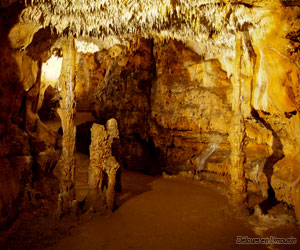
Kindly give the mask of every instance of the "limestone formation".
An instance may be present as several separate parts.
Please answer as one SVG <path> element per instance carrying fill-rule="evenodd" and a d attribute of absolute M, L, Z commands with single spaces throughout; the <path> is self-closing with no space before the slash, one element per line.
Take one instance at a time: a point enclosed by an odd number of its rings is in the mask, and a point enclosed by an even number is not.
<path fill-rule="evenodd" d="M 90 162 L 88 174 L 88 192 L 87 203 L 88 209 L 99 212 L 104 213 L 110 212 L 114 209 L 115 205 L 115 193 L 116 177 L 117 171 L 120 166 L 112 154 L 112 145 L 114 138 L 118 139 L 119 135 L 117 121 L 113 119 L 108 120 L 106 124 L 106 128 L 102 125 L 94 123 L 91 129 L 91 137 L 92 139 L 90 147 Z"/>
<path fill-rule="evenodd" d="M 271 180 L 271 184 L 275 191 L 276 198 L 281 201 L 283 201 L 289 204 L 295 204 L 295 202 L 294 191 L 297 190 L 298 182 L 300 174 L 300 168 L 298 156 L 294 157 L 285 157 L 277 163 L 274 167 L 274 171 Z"/>
<path fill-rule="evenodd" d="M 233 180 L 240 180 L 240 189 L 258 194 L 262 196 L 261 200 L 266 199 L 269 182 L 265 172 L 264 164 L 255 164 L 262 159 L 266 159 L 269 166 L 277 162 L 280 157 L 280 143 L 288 147 L 286 151 L 297 149 L 291 147 L 293 138 L 283 137 L 290 132 L 282 132 L 287 128 L 279 125 L 290 119 L 288 130 L 297 132 L 295 125 L 296 114 L 289 114 L 290 118 L 283 116 L 281 121 L 270 114 L 254 111 L 252 97 L 255 89 L 252 84 L 258 73 L 256 56 L 248 34 L 241 32 L 239 60 L 234 60 L 221 58 L 215 59 L 206 59 L 198 55 L 196 49 L 191 50 L 184 44 L 174 41 L 166 43 L 155 41 L 153 48 L 153 58 L 147 54 L 146 46 L 151 46 L 140 40 L 140 48 L 133 59 L 128 55 L 127 67 L 113 66 L 106 75 L 109 80 L 109 84 L 99 86 L 99 98 L 94 101 L 98 108 L 97 117 L 102 117 L 109 113 L 118 116 L 120 121 L 121 132 L 124 137 L 134 132 L 147 143 L 147 138 L 151 137 L 156 147 L 160 149 L 159 155 L 155 155 L 159 163 L 165 167 L 169 172 L 176 172 L 184 170 L 192 170 L 193 166 L 189 165 L 192 155 L 198 155 L 205 150 L 213 137 L 219 142 L 219 149 L 207 160 L 205 177 L 211 180 L 217 180 L 226 183 L 232 170 Z M 146 92 L 142 92 L 138 97 L 134 96 L 137 82 L 130 78 L 130 73 L 124 74 L 124 70 L 134 73 L 142 74 L 142 69 L 147 68 L 152 69 L 147 64 L 153 60 L 156 64 L 155 70 L 157 77 L 151 85 L 150 105 L 145 105 L 144 96 Z M 132 147 L 125 143 L 131 155 L 146 157 L 145 148 L 138 146 L 139 141 Z M 290 188 L 284 184 L 279 186 L 272 181 L 271 185 L 275 190 L 279 199 L 281 192 L 291 196 Z M 231 146 L 236 153 L 238 169 L 231 168 L 229 156 L 231 152 Z M 142 51 L 145 63 L 139 64 L 133 69 L 129 66 Z M 283 164 L 276 169 L 276 164 L 273 178 L 278 178 L 283 170 Z M 274 130 L 273 123 L 281 130 L 280 140 Z M 233 118 L 233 109 L 238 110 L 237 115 Z M 125 158 L 126 163 L 131 163 L 131 158 Z M 126 55 L 126 48 L 124 50 L 120 59 Z M 238 197 L 245 199 L 245 194 L 241 196 L 237 192 Z M 144 125 L 148 118 L 149 126 Z M 233 95 L 233 84 L 235 84 L 235 91 Z M 103 56 L 108 54 L 103 50 Z M 290 198 L 288 204 L 293 204 Z M 122 79 L 126 76 L 126 82 Z M 297 174 L 293 175 L 296 179 Z"/>
<path fill-rule="evenodd" d="M 69 213 L 74 204 L 75 196 L 74 178 L 75 176 L 75 159 L 76 127 L 74 123 L 75 109 L 75 84 L 74 80 L 75 74 L 75 57 L 74 40 L 70 35 L 65 41 L 62 48 L 63 50 L 63 59 L 61 75 L 59 81 L 58 87 L 61 96 L 60 103 L 60 107 L 58 111 L 61 121 L 63 131 L 62 144 L 62 151 L 61 158 L 59 162 L 61 169 L 60 190 L 58 204 L 58 212 L 60 215 Z"/>
<path fill-rule="evenodd" d="M 205 167 L 206 162 L 211 155 L 217 150 L 218 146 L 217 144 L 213 143 L 212 143 L 207 150 L 203 152 L 199 155 L 192 158 L 192 163 L 194 166 L 195 167 L 194 174 L 195 175 L 199 174 Z"/>
<path fill-rule="evenodd" d="M 252 181 L 255 190 L 251 190 L 252 191 L 257 192 L 261 192 L 263 198 L 267 198 L 268 196 L 268 191 L 267 193 L 269 186 L 267 176 L 265 175 L 263 171 L 266 163 L 267 158 L 261 158 L 263 159 L 254 160 L 248 168 L 246 166 L 245 171 L 245 175 L 248 180 Z M 249 187 L 248 186 L 248 190 L 249 192 L 251 188 Z"/>
<path fill-rule="evenodd" d="M 12 157 L 0 158 L 0 186 L 1 190 L 6 191 L 1 193 L 0 200 L 0 210 L 1 214 L 0 225 L 1 225 L 0 230 L 7 229 L 11 222 L 20 211 L 22 207 L 22 205 L 19 197 L 24 195 L 24 187 L 31 189 L 31 182 L 27 182 L 26 179 L 31 179 L 32 175 L 32 170 L 33 158 L 30 156 L 16 156 Z M 17 202 L 18 206 L 14 206 Z"/>
<path fill-rule="evenodd" d="M 149 118 L 150 127 L 149 132 L 156 147 L 160 148 L 160 158 L 166 166 L 169 171 L 174 172 L 186 170 L 192 170 L 194 167 L 190 164 L 185 164 L 185 162 L 189 162 L 193 155 L 198 155 L 207 149 L 207 146 L 214 142 L 218 144 L 218 150 L 207 160 L 206 167 L 206 172 L 223 175 L 228 175 L 228 159 L 227 155 L 230 149 L 227 135 L 232 114 L 231 111 L 230 99 L 232 88 L 227 76 L 226 72 L 222 70 L 220 63 L 216 60 L 206 60 L 179 42 L 171 41 L 165 44 L 157 43 L 154 47 L 154 53 L 156 64 L 156 69 L 157 77 L 152 85 L 151 92 L 151 110 Z"/>
<path fill-rule="evenodd" d="M 231 201 L 235 208 L 242 206 L 245 201 L 246 188 L 245 171 L 244 167 L 245 155 L 243 149 L 244 140 L 245 134 L 245 127 L 243 114 L 241 112 L 241 76 L 242 72 L 241 63 L 243 49 L 242 46 L 242 35 L 238 34 L 237 38 L 236 47 L 235 70 L 236 69 L 231 79 L 232 87 L 233 85 L 232 102 L 232 109 L 233 115 L 232 120 L 230 125 L 229 136 L 229 141 L 231 146 L 230 161 L 231 165 L 229 170 L 231 179 L 231 184 L 230 188 L 231 196 Z"/>
<path fill-rule="evenodd" d="M 300 36 L 299 1 L 286 0 L 107 0 L 6 0 L 0 2 L 0 157 L 1 169 L 0 208 L 1 228 L 6 228 L 19 212 L 17 208 L 26 199 L 24 192 L 42 181 L 38 171 L 50 174 L 60 152 L 57 134 L 46 127 L 40 119 L 38 111 L 48 99 L 44 99 L 44 93 L 49 85 L 56 89 L 60 97 L 59 115 L 61 119 L 63 133 L 61 158 L 58 165 L 62 169 L 58 209 L 61 215 L 77 207 L 74 194 L 75 144 L 76 129 L 74 123 L 76 103 L 79 111 L 92 111 L 98 123 L 103 124 L 113 116 L 119 123 L 121 149 L 118 156 L 126 167 L 156 173 L 165 172 L 169 174 L 192 171 L 194 167 L 191 158 L 205 152 L 210 144 L 218 143 L 218 150 L 210 151 L 196 164 L 200 170 L 205 166 L 205 173 L 201 173 L 207 179 L 228 184 L 232 203 L 236 207 L 247 205 L 251 195 L 259 196 L 258 201 L 268 200 L 268 190 L 273 191 L 277 200 L 294 207 L 299 220 L 300 131 Z M 111 146 L 114 138 L 119 137 L 116 121 L 110 120 L 105 127 L 95 124 L 92 130 L 91 159 L 89 182 L 90 187 L 87 202 L 90 208 L 101 211 L 113 210 L 115 177 L 119 164 L 113 156 Z M 54 58 L 56 63 L 49 81 L 44 73 L 47 63 Z"/>

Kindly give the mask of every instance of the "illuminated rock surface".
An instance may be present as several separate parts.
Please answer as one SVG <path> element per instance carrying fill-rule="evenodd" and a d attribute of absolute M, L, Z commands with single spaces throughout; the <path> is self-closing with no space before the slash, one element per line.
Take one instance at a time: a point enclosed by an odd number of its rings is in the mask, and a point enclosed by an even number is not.
<path fill-rule="evenodd" d="M 103 213 L 107 212 L 111 212 L 115 207 L 115 195 L 116 175 L 118 170 L 120 166 L 112 154 L 112 145 L 114 138 L 118 139 L 119 135 L 117 121 L 114 119 L 109 119 L 106 124 L 106 130 L 104 126 L 97 124 L 93 124 L 91 131 L 90 160 L 88 175 L 88 186 L 89 188 L 87 198 L 87 203 L 88 209 L 99 212 Z"/>
<path fill-rule="evenodd" d="M 300 85 L 299 52 L 300 40 L 299 1 L 277 0 L 243 0 L 239 1 L 221 0 L 190 1 L 186 0 L 166 1 L 159 0 L 65 1 L 54 0 L 44 1 L 6 1 L 0 4 L 0 161 L 0 228 L 5 229 L 38 193 L 44 198 L 59 194 L 59 209 L 61 214 L 68 213 L 70 209 L 76 207 L 74 183 L 76 137 L 75 112 L 92 112 L 99 127 L 112 117 L 118 121 L 120 136 L 120 148 L 115 150 L 104 127 L 92 137 L 91 170 L 100 167 L 95 142 L 103 137 L 112 160 L 111 164 L 154 174 L 191 174 L 198 172 L 197 178 L 225 184 L 230 190 L 230 199 L 235 207 L 246 207 L 252 209 L 258 204 L 282 202 L 294 208 L 298 219 L 300 215 L 299 181 L 300 171 Z M 200 171 L 196 171 L 195 157 L 206 154 L 212 144 L 218 144 L 217 149 L 202 161 Z M 53 130 L 45 125 L 42 121 L 55 119 L 63 128 Z M 113 204 L 113 183 L 108 188 L 111 193 L 105 203 L 111 211 Z M 53 171 L 60 156 L 56 170 L 62 170 L 61 175 L 54 176 Z M 114 168 L 113 179 L 118 166 Z M 59 116 L 55 114 L 57 107 Z"/>

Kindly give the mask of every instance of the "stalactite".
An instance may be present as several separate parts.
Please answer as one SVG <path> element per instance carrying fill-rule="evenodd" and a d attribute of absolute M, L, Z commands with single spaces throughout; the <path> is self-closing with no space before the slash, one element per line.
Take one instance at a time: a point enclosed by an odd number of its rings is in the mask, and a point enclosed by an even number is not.
<path fill-rule="evenodd" d="M 71 208 L 73 208 L 76 203 L 75 198 L 74 178 L 75 174 L 75 153 L 76 131 L 76 127 L 74 123 L 75 109 L 75 83 L 74 79 L 75 75 L 75 50 L 74 39 L 70 36 L 65 42 L 62 47 L 63 55 L 62 69 L 59 81 L 60 89 L 60 107 L 58 111 L 61 120 L 63 132 L 62 143 L 62 153 L 60 161 L 61 167 L 60 193 L 58 203 L 58 213 L 61 215 L 69 213 Z"/>
<path fill-rule="evenodd" d="M 92 0 L 66 1 L 68 0 L 50 0 L 45 2 L 37 1 L 33 1 L 32 5 L 28 6 L 24 12 L 29 13 L 27 19 L 35 19 L 43 24 L 48 20 L 55 26 L 57 32 L 61 34 L 66 29 L 72 25 L 72 20 L 76 20 L 76 24 L 72 30 L 73 36 L 81 33 L 84 35 L 90 33 L 85 31 L 95 30 L 95 36 L 104 34 L 117 35 L 131 33 L 139 34 L 146 37 L 167 25 L 168 28 L 164 29 L 164 36 L 170 38 L 176 35 L 179 40 L 185 41 L 186 37 L 194 38 L 193 40 L 201 39 L 202 34 L 207 32 L 207 28 L 212 28 L 216 26 L 232 32 L 237 28 L 235 23 L 232 27 L 231 23 L 225 21 L 226 16 L 224 10 L 228 13 L 232 8 L 231 4 L 224 0 L 217 1 L 213 0 L 192 1 L 184 0 L 175 3 L 174 1 L 151 0 L 137 1 L 103 0 L 97 4 Z M 180 21 L 180 32 L 178 26 L 172 27 L 169 17 L 172 16 Z M 37 18 L 35 13 L 43 13 L 43 18 Z M 222 13 L 220 18 L 216 22 L 216 17 L 218 12 Z M 239 6 L 234 9 L 238 10 L 243 7 Z M 242 19 L 241 24 L 247 20 Z M 194 19 L 198 16 L 202 18 Z M 205 20 L 203 24 L 201 20 Z"/>
<path fill-rule="evenodd" d="M 246 192 L 245 171 L 244 166 L 245 156 L 243 150 L 243 142 L 245 135 L 245 128 L 244 119 L 241 110 L 241 71 L 242 45 L 242 35 L 237 33 L 236 48 L 236 57 L 234 62 L 236 71 L 233 74 L 231 81 L 233 86 L 232 101 L 232 109 L 233 115 L 230 128 L 229 135 L 229 140 L 231 149 L 230 162 L 231 163 L 229 171 L 230 171 L 231 181 L 230 188 L 231 200 L 233 207 L 239 207 L 245 200 L 246 196 Z"/>

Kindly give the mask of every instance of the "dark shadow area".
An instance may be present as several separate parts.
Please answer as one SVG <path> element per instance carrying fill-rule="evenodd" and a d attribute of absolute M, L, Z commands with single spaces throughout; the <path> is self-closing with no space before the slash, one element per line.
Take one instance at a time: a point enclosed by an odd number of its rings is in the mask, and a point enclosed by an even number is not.
<path fill-rule="evenodd" d="M 10 41 L 8 37 L 9 33 L 12 28 L 18 21 L 18 17 L 24 6 L 18 2 L 10 5 L 4 2 L 0 6 L 0 87 L 0 178 L 0 188 L 1 192 L 0 199 L 0 231 L 8 229 L 17 218 L 22 208 L 22 199 L 25 195 L 24 188 L 31 181 L 30 176 L 31 171 L 30 164 L 24 163 L 24 160 L 29 153 L 28 147 L 29 147 L 28 137 L 24 133 L 24 123 L 25 111 L 22 106 L 26 100 L 26 92 L 22 84 L 19 79 L 20 71 L 16 60 L 14 56 L 14 51 L 11 47 Z M 1 249 L 2 240 L 0 235 L 0 247 Z"/>
<path fill-rule="evenodd" d="M 138 133 L 135 133 L 130 135 L 122 136 L 120 140 L 121 142 L 121 157 L 122 165 L 127 169 L 131 170 L 135 170 L 146 174 L 155 176 L 161 174 L 162 170 L 161 166 L 158 161 L 160 152 L 159 148 L 156 148 L 153 141 L 150 138 L 149 141 L 142 139 Z"/>
<path fill-rule="evenodd" d="M 51 30 L 48 26 L 47 28 L 40 29 L 33 37 L 33 39 L 29 46 L 27 48 L 27 54 L 33 59 L 37 61 L 38 60 L 42 60 L 40 61 L 44 62 L 49 59 L 49 51 L 51 51 L 51 48 L 55 42 L 56 42 L 59 37 L 56 32 L 51 32 Z"/>
<path fill-rule="evenodd" d="M 45 91 L 44 95 L 44 99 L 41 107 L 39 111 L 38 112 L 40 118 L 43 122 L 56 119 L 60 119 L 57 113 L 57 108 L 59 108 L 59 102 L 58 91 L 51 86 L 49 85 Z"/>
<path fill-rule="evenodd" d="M 117 193 L 116 200 L 116 209 L 117 209 L 128 201 L 144 193 L 152 190 L 151 184 L 157 177 L 152 176 L 137 172 L 130 170 L 124 170 L 121 177 L 122 183 L 122 191 L 121 193 Z"/>
<path fill-rule="evenodd" d="M 94 122 L 93 121 L 89 121 L 76 126 L 76 150 L 87 155 L 89 155 L 89 147 L 91 143 L 91 132 L 90 130 L 93 125 Z"/>
<path fill-rule="evenodd" d="M 55 245 L 61 239 L 69 235 L 72 228 L 79 226 L 79 222 L 70 217 L 66 217 L 61 220 L 56 219 L 52 216 L 47 215 L 44 211 L 40 210 L 33 216 L 28 214 L 23 216 L 21 220 L 18 225 L 18 230 L 12 233 L 3 246 L 0 245 L 0 249 L 11 250 L 37 250 L 46 249 L 51 246 Z M 55 209 L 53 206 L 52 210 Z"/>
<path fill-rule="evenodd" d="M 7 129 L 8 123 L 12 122 L 21 126 L 24 121 L 18 117 L 18 112 L 24 113 L 24 108 L 22 111 L 22 104 L 26 101 L 24 100 L 26 93 L 22 84 L 19 80 L 20 71 L 17 62 L 13 56 L 14 50 L 10 48 L 11 45 L 8 36 L 10 31 L 18 22 L 18 15 L 22 10 L 24 6 L 19 3 L 15 3 L 7 8 L 0 8 L 0 55 L 1 59 L 0 64 L 0 111 L 0 122 L 1 126 L 0 133 L 0 138 L 5 133 L 5 129 Z M 21 117 L 24 118 L 24 115 Z"/>
<path fill-rule="evenodd" d="M 259 115 L 259 113 L 254 109 L 252 109 L 252 114 L 255 119 L 264 125 L 267 129 L 271 131 L 273 136 L 273 144 L 272 146 L 273 154 L 268 157 L 266 161 L 264 166 L 263 171 L 267 177 L 268 181 L 269 188 L 268 189 L 268 198 L 259 204 L 261 208 L 263 213 L 266 214 L 268 210 L 280 203 L 275 197 L 275 193 L 271 185 L 271 178 L 273 174 L 273 166 L 280 160 L 284 157 L 283 150 L 283 146 L 278 136 L 269 123 Z M 265 115 L 269 115 L 267 112 Z"/>
<path fill-rule="evenodd" d="M 281 0 L 281 3 L 285 6 L 300 6 L 300 0 Z"/>

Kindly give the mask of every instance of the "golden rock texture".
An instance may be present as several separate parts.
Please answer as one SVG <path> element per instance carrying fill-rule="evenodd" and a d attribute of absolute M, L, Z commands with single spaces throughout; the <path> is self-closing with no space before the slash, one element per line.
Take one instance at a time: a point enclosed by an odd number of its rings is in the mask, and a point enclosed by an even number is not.
<path fill-rule="evenodd" d="M 88 208 L 98 212 L 104 213 L 109 212 L 113 210 L 115 206 L 115 192 L 116 178 L 117 172 L 120 166 L 112 154 L 112 146 L 113 140 L 119 138 L 118 125 L 116 120 L 112 118 L 106 122 L 106 128 L 102 125 L 94 123 L 91 129 L 91 135 L 92 141 L 90 147 L 90 162 L 88 174 L 88 191 L 87 204 Z"/>
<path fill-rule="evenodd" d="M 3 176 L 8 179 L 11 174 L 11 158 L 17 156 L 24 161 L 18 171 L 30 172 L 32 161 L 44 170 L 55 164 L 59 152 L 56 148 L 58 137 L 44 126 L 37 114 L 43 100 L 44 92 L 49 84 L 40 82 L 41 66 L 54 52 L 62 50 L 64 59 L 60 80 L 56 87 L 61 96 L 59 113 L 62 121 L 63 135 L 62 170 L 60 203 L 61 211 L 67 212 L 72 206 L 74 198 L 75 137 L 76 131 L 74 124 L 75 104 L 75 92 L 79 111 L 91 110 L 101 124 L 114 117 L 118 121 L 122 146 L 120 162 L 128 167 L 151 172 L 167 172 L 194 171 L 198 167 L 199 177 L 229 184 L 233 202 L 241 203 L 249 198 L 247 206 L 251 207 L 267 198 L 273 192 L 278 200 L 294 206 L 299 220 L 300 200 L 299 196 L 300 136 L 300 61 L 300 36 L 299 1 L 277 0 L 242 0 L 238 1 L 222 0 L 180 0 L 176 1 L 148 0 L 143 1 L 131 0 L 94 1 L 90 0 L 66 1 L 53 0 L 47 1 L 31 0 L 22 6 L 17 3 L 11 5 L 5 0 L 1 6 L 1 27 L 0 74 L 1 78 L 0 93 L 0 152 Z M 63 37 L 58 39 L 63 33 L 84 41 L 96 41 L 100 51 L 93 53 L 80 53 L 76 56 L 73 42 L 67 46 Z M 8 222 L 17 211 L 6 217 L 5 212 L 18 199 L 16 194 L 28 184 L 24 183 L 9 197 L 3 192 L 0 205 L 0 210 L 4 223 Z M 111 152 L 108 128 L 102 126 L 93 138 L 95 146 Z M 99 184 L 96 176 L 100 168 L 95 151 L 92 157 L 95 173 L 90 183 L 94 188 Z M 106 205 L 111 209 L 113 201 L 110 184 Z M 115 170 L 117 163 L 107 153 L 107 164 Z M 207 157 L 201 158 L 215 144 L 219 146 Z M 11 184 L 2 181 L 4 190 L 8 190 Z M 97 138 L 103 140 L 98 146 Z M 200 161 L 194 163 L 199 155 Z M 34 45 L 38 41 L 42 46 Z M 12 178 L 15 183 L 19 178 Z"/>
<path fill-rule="evenodd" d="M 228 174 L 229 155 L 230 145 L 227 137 L 229 131 L 232 114 L 230 100 L 232 91 L 232 87 L 225 72 L 221 69 L 220 63 L 216 60 L 212 60 L 206 61 L 201 57 L 181 44 L 172 41 L 167 44 L 156 44 L 154 48 L 154 53 L 156 61 L 157 80 L 152 84 L 151 95 L 151 104 L 150 127 L 149 133 L 152 137 L 156 147 L 159 147 L 167 165 L 174 170 L 180 171 L 185 170 L 192 170 L 193 166 L 188 163 L 193 154 L 197 155 L 206 149 L 210 143 L 215 142 L 219 144 L 219 148 L 208 160 L 206 168 L 207 170 L 220 175 Z"/>
<path fill-rule="evenodd" d="M 237 181 L 232 188 L 237 194 L 243 192 L 259 194 L 261 201 L 267 198 L 270 184 L 274 189 L 277 199 L 282 200 L 290 204 L 295 204 L 292 200 L 284 197 L 292 195 L 290 187 L 299 174 L 292 175 L 292 182 L 283 184 L 285 188 L 276 183 L 275 179 L 280 177 L 284 168 L 279 161 L 286 154 L 294 155 L 298 149 L 296 138 L 288 135 L 294 135 L 298 128 L 295 122 L 298 118 L 298 114 L 290 109 L 283 109 L 278 115 L 279 108 L 271 111 L 272 99 L 268 98 L 268 111 L 255 107 L 256 83 L 261 69 L 254 50 L 249 44 L 252 38 L 241 33 L 239 54 L 241 58 L 232 61 L 223 57 L 205 60 L 205 56 L 200 56 L 195 49 L 191 49 L 182 43 L 173 41 L 166 43 L 156 41 L 153 46 L 153 57 L 143 52 L 144 62 L 154 61 L 156 65 L 155 69 L 156 77 L 151 85 L 151 91 L 141 95 L 133 96 L 134 92 L 135 80 L 128 77 L 124 82 L 122 70 L 141 74 L 141 70 L 147 66 L 136 62 L 134 57 L 128 56 L 127 66 L 122 67 L 113 63 L 106 65 L 105 83 L 98 85 L 98 97 L 95 101 L 96 113 L 97 118 L 109 114 L 116 117 L 120 122 L 121 134 L 125 135 L 136 132 L 140 138 L 149 142 L 153 141 L 155 147 L 159 148 L 158 161 L 169 172 L 192 171 L 194 167 L 191 160 L 194 155 L 198 155 L 207 150 L 212 142 L 218 143 L 219 147 L 207 160 L 203 174 L 204 178 L 228 183 L 230 177 Z M 137 148 L 130 148 L 132 154 L 145 155 L 144 148 L 135 142 Z M 146 51 L 150 45 L 142 41 L 137 51 Z M 275 70 L 264 75 L 264 80 L 272 82 L 267 77 L 274 78 Z M 151 93 L 149 104 L 142 100 L 147 93 Z M 132 107 L 131 113 L 124 112 L 128 107 Z M 132 61 L 137 65 L 134 69 L 130 68 Z M 272 56 L 280 59 L 283 55 L 277 54 Z M 279 88 L 283 89 L 282 94 L 286 88 L 284 84 Z M 294 166 L 298 165 L 298 160 L 294 159 Z M 277 97 L 274 102 L 279 102 L 281 97 Z M 285 73 L 288 80 L 289 68 Z M 285 126 L 294 120 L 292 126 Z M 240 166 L 236 171 L 233 165 Z M 128 122 L 135 124 L 132 128 Z M 120 85 L 112 85 L 116 81 Z M 236 150 L 236 156 L 232 153 Z M 298 71 L 297 67 L 293 69 Z"/>
<path fill-rule="evenodd" d="M 230 144 L 231 151 L 230 156 L 230 162 L 231 164 L 229 169 L 230 173 L 231 181 L 230 189 L 231 195 L 231 199 L 235 208 L 245 203 L 246 197 L 246 190 L 245 171 L 244 167 L 245 155 L 243 149 L 245 133 L 245 129 L 244 118 L 241 111 L 241 79 L 242 69 L 241 65 L 242 61 L 242 54 L 243 50 L 242 45 L 242 38 L 241 34 L 237 34 L 236 50 L 235 67 L 235 71 L 231 79 L 231 82 L 233 86 L 232 101 L 231 99 L 233 116 L 230 124 L 229 135 L 228 137 Z"/>
<path fill-rule="evenodd" d="M 62 68 L 58 86 L 61 96 L 60 103 L 60 107 L 58 111 L 61 121 L 63 133 L 62 140 L 62 151 L 61 158 L 59 162 L 61 169 L 60 191 L 58 205 L 58 213 L 61 215 L 69 213 L 74 204 L 75 198 L 75 188 L 74 184 L 75 172 L 75 159 L 76 127 L 74 123 L 75 109 L 75 80 L 74 82 L 75 74 L 75 56 L 74 39 L 71 37 L 66 39 L 66 40 L 62 47 L 63 53 L 63 57 Z"/>

